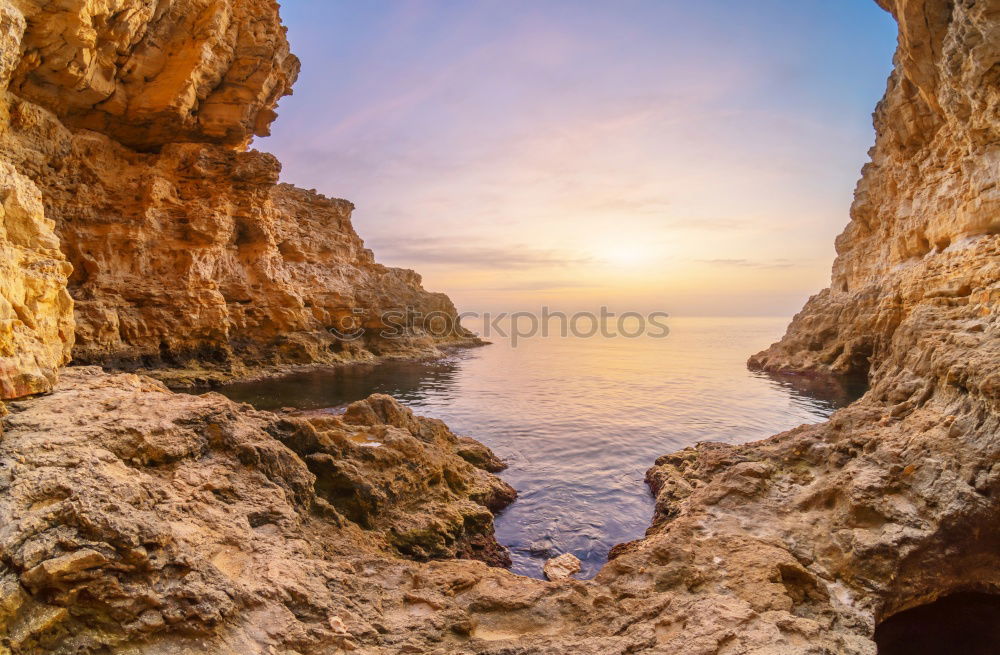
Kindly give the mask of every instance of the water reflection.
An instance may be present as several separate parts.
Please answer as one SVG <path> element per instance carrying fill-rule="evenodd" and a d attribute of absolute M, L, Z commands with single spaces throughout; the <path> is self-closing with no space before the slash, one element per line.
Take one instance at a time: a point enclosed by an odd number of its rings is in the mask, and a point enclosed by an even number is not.
<path fill-rule="evenodd" d="M 454 388 L 454 378 L 460 362 L 460 358 L 449 358 L 433 362 L 392 362 L 376 365 L 365 364 L 346 367 L 314 370 L 271 379 L 230 384 L 220 389 L 221 393 L 234 400 L 248 403 L 259 409 L 276 410 L 283 408 L 308 409 L 337 408 L 376 393 L 388 394 L 411 406 L 417 404 L 428 394 L 447 393 Z"/>
<path fill-rule="evenodd" d="M 754 376 L 768 379 L 784 388 L 791 394 L 817 406 L 825 406 L 832 411 L 838 408 L 843 407 L 860 398 L 867 391 L 868 385 L 867 378 L 863 376 L 853 376 L 839 379 L 792 374 L 786 374 L 770 372 L 751 372 Z"/>
<path fill-rule="evenodd" d="M 502 476 L 519 491 L 519 500 L 497 517 L 497 538 L 511 549 L 515 572 L 540 577 L 545 558 L 571 551 L 584 562 L 583 578 L 595 575 L 613 545 L 641 537 L 652 514 L 652 500 L 643 482 L 645 471 L 659 455 L 707 440 L 737 443 L 763 438 L 803 423 L 819 421 L 857 396 L 861 388 L 823 389 L 802 379 L 775 378 L 745 370 L 746 357 L 775 340 L 783 331 L 786 319 L 674 319 L 668 339 L 589 339 L 535 338 L 520 343 L 516 349 L 504 343 L 461 352 L 440 362 L 395 363 L 303 373 L 280 379 L 232 385 L 221 390 L 226 395 L 264 409 L 339 407 L 377 392 L 393 395 L 419 413 L 445 420 L 454 431 L 475 437 L 492 448 L 511 465 Z"/>

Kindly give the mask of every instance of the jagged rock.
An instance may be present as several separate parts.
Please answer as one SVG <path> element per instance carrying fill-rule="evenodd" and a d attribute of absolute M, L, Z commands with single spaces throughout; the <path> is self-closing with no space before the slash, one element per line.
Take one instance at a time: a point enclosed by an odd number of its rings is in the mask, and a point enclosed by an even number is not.
<path fill-rule="evenodd" d="M 485 446 L 474 441 L 477 450 L 484 453 L 485 465 L 471 465 L 463 455 L 472 440 L 456 437 L 442 421 L 417 416 L 389 396 L 378 394 L 350 405 L 342 416 L 305 415 L 306 421 L 293 426 L 281 424 L 276 436 L 298 454 L 317 477 L 316 493 L 345 517 L 366 528 L 386 533 L 392 546 L 405 556 L 421 560 L 449 557 L 475 558 L 497 566 L 510 566 L 510 556 L 492 537 L 492 514 L 516 500 L 515 490 L 488 471 L 487 465 L 498 458 Z"/>
<path fill-rule="evenodd" d="M 244 2 L 233 0 L 112 0 L 108 1 L 78 0 L 57 3 L 31 0 L 17 3 L 24 15 L 23 55 L 15 68 L 10 86 L 13 93 L 55 113 L 68 126 L 101 132 L 130 147 L 149 151 L 180 140 L 243 146 L 254 136 L 267 135 L 277 101 L 289 93 L 300 69 L 297 58 L 290 54 L 284 28 L 280 25 L 276 1 Z"/>
<path fill-rule="evenodd" d="M 7 83 L 0 105 L 0 154 L 20 187 L 33 183 L 31 219 L 16 218 L 31 243 L 14 244 L 19 253 L 6 259 L 34 284 L 22 285 L 12 272 L 8 303 L 34 318 L 8 318 L 19 344 L 1 351 L 5 397 L 46 390 L 72 341 L 65 287 L 76 300 L 74 361 L 118 367 L 159 367 L 160 377 L 180 384 L 217 381 L 276 367 L 441 355 L 439 346 L 478 343 L 458 325 L 455 307 L 445 295 L 425 292 L 416 272 L 379 266 L 351 225 L 352 204 L 278 183 L 280 165 L 272 155 L 243 150 L 252 134 L 265 134 L 278 98 L 288 93 L 298 69 L 273 2 L 187 0 L 48 3 L 31 1 L 14 5 L 0 2 L 0 82 Z M 28 344 L 37 328 L 44 346 Z M 357 338 L 342 339 L 333 329 Z"/>
<path fill-rule="evenodd" d="M 68 368 L 50 396 L 11 403 L 11 412 L 0 424 L 0 643 L 18 653 L 92 651 L 107 646 L 163 638 L 178 633 L 222 636 L 232 622 L 263 620 L 266 630 L 288 630 L 285 640 L 319 644 L 328 637 L 342 637 L 353 619 L 335 611 L 363 599 L 340 585 L 365 586 L 362 560 L 371 562 L 404 555 L 420 559 L 464 556 L 501 564 L 506 552 L 493 539 L 491 507 L 513 501 L 513 490 L 490 473 L 470 465 L 456 453 L 458 439 L 439 421 L 417 417 L 387 396 L 374 396 L 351 406 L 345 415 L 311 419 L 278 416 L 236 404 L 215 393 L 196 396 L 172 393 L 156 380 L 133 375 L 107 375 L 95 367 Z M 264 652 L 269 641 L 246 625 L 253 648 L 232 646 L 234 653 Z M 5 643 L 2 634 L 22 636 Z"/>
<path fill-rule="evenodd" d="M 66 282 L 72 269 L 59 248 L 59 242 L 53 230 L 53 222 L 45 217 L 38 188 L 9 163 L 0 161 L 0 399 L 13 398 L 49 390 L 56 378 L 58 368 L 69 361 L 74 336 L 73 303 L 66 289 Z"/>
<path fill-rule="evenodd" d="M 576 556 L 570 553 L 566 553 L 550 559 L 544 564 L 543 569 L 545 575 L 548 580 L 553 581 L 570 578 L 582 569 L 581 561 Z"/>
<path fill-rule="evenodd" d="M 990 320 L 1000 299 L 996 285 L 1000 270 L 1000 191 L 996 187 L 1000 124 L 995 118 L 1000 99 L 995 66 L 1000 59 L 1000 42 L 996 37 L 996 2 L 964 3 L 887 0 L 882 3 L 900 20 L 900 46 L 886 95 L 874 114 L 877 139 L 855 193 L 850 222 L 836 242 L 838 256 L 834 264 L 831 287 L 811 298 L 781 341 L 750 359 L 752 368 L 819 375 L 868 374 L 899 352 L 898 332 L 924 328 L 916 324 L 924 314 L 949 315 L 956 322 Z"/>

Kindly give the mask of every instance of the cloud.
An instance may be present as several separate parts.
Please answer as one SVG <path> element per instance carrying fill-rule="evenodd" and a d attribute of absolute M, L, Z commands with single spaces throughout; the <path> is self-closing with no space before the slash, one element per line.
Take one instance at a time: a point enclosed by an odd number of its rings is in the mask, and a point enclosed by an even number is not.
<path fill-rule="evenodd" d="M 379 258 L 407 264 L 418 263 L 470 268 L 475 269 L 524 269 L 585 264 L 592 258 L 573 256 L 556 250 L 540 249 L 522 245 L 487 245 L 464 239 L 439 239 L 427 237 L 400 236 L 372 239 L 369 245 Z"/>
<path fill-rule="evenodd" d="M 758 261 L 746 259 L 730 259 L 721 258 L 717 259 L 699 259 L 698 262 L 717 266 L 763 269 L 788 268 L 799 266 L 800 263 L 792 260 L 781 258 L 768 261 Z"/>
<path fill-rule="evenodd" d="M 485 291 L 499 291 L 503 292 L 514 291 L 552 291 L 575 288 L 595 288 L 596 285 L 578 281 L 563 281 L 549 280 L 547 281 L 536 281 L 526 282 L 519 284 L 513 284 L 508 286 L 483 289 Z"/>

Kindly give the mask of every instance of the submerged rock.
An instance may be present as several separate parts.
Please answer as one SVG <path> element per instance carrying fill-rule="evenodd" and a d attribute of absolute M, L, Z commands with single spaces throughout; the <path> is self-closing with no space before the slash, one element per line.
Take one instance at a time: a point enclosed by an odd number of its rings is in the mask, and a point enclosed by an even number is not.
<path fill-rule="evenodd" d="M 581 562 L 576 556 L 570 553 L 566 553 L 550 559 L 544 564 L 543 569 L 545 575 L 548 580 L 553 581 L 569 578 L 580 571 L 582 567 Z"/>

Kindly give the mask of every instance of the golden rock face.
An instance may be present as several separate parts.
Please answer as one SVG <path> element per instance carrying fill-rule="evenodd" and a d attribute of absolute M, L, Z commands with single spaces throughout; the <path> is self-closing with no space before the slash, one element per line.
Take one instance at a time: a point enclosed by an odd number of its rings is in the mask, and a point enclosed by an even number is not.
<path fill-rule="evenodd" d="M 24 53 L 13 74 L 10 89 L 19 96 L 52 111 L 65 125 L 99 131 L 135 149 L 152 150 L 180 140 L 244 146 L 253 135 L 266 136 L 278 98 L 288 94 L 300 68 L 297 58 L 291 53 L 277 14 L 277 3 L 206 0 L 141 1 L 123 0 L 72 0 L 56 3 L 33 1 L 20 3 L 26 23 L 21 46 Z"/>
<path fill-rule="evenodd" d="M 31 181 L 6 162 L 0 162 L 0 399 L 48 391 L 55 379 L 57 369 L 69 361 L 73 338 L 73 303 L 65 287 L 72 268 L 60 250 L 52 221 L 44 217 L 40 191 Z"/>
<path fill-rule="evenodd" d="M 35 221 L 47 222 L 48 240 L 18 245 L 73 264 L 72 277 L 56 265 L 30 267 L 32 279 L 67 289 L 76 300 L 76 363 L 174 366 L 180 382 L 237 375 L 255 367 L 338 362 L 387 356 L 435 356 L 442 340 L 427 336 L 420 320 L 413 319 L 400 339 L 379 339 L 379 316 L 384 310 L 410 307 L 419 312 L 457 314 L 447 296 L 425 292 L 415 272 L 379 266 L 351 225 L 352 204 L 278 183 L 280 165 L 273 156 L 244 149 L 252 136 L 266 134 L 278 99 L 288 93 L 298 71 L 274 2 L 180 0 L 164 2 L 0 2 L 1 73 L 7 88 L 0 102 L 0 153 L 14 175 L 35 190 Z M 27 323 L 11 315 L 9 333 L 22 334 L 6 359 L 2 399 L 45 390 L 57 367 L 67 361 L 62 351 L 73 342 L 72 329 L 50 316 L 54 303 L 10 298 L 11 307 L 37 307 L 38 316 Z M 24 345 L 34 325 L 61 325 L 60 357 L 38 356 Z M 369 329 L 362 340 L 347 343 L 329 332 L 345 318 L 359 318 Z M 38 342 L 54 345 L 58 330 L 49 329 Z M 60 295 L 40 290 L 31 292 L 46 299 Z"/>
<path fill-rule="evenodd" d="M 996 121 L 1000 100 L 1000 41 L 997 37 L 997 2 L 957 3 L 898 0 L 881 3 L 893 12 L 900 24 L 900 45 L 886 95 L 875 112 L 876 142 L 856 190 L 850 222 L 836 241 L 837 253 L 830 288 L 811 299 L 781 342 L 750 359 L 752 365 L 769 370 L 818 373 L 867 373 L 901 353 L 899 325 L 944 316 L 946 310 L 973 320 L 995 321 L 1000 289 L 1000 190 L 996 182 L 1000 161 L 1000 122 Z"/>

